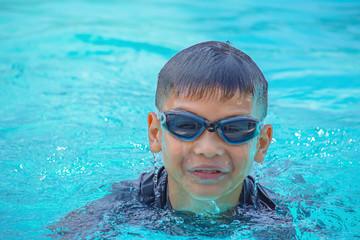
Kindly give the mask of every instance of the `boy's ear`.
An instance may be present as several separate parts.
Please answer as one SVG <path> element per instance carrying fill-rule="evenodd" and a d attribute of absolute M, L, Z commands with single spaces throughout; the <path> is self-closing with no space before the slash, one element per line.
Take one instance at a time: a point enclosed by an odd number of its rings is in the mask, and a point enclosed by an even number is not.
<path fill-rule="evenodd" d="M 153 112 L 149 112 L 147 117 L 148 127 L 148 132 L 150 148 L 151 152 L 156 153 L 157 153 L 161 151 L 161 137 L 160 122 L 157 118 L 157 117 L 156 113 Z"/>
<path fill-rule="evenodd" d="M 273 133 L 273 126 L 270 124 L 266 124 L 263 128 L 260 133 L 259 138 L 257 145 L 257 151 L 255 156 L 254 159 L 256 162 L 261 163 L 263 162 L 266 154 L 270 145 L 272 139 Z"/>

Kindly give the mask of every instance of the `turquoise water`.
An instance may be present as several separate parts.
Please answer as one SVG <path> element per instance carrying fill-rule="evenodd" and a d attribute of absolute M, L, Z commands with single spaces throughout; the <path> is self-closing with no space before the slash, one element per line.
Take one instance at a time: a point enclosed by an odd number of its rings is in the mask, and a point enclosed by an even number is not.
<path fill-rule="evenodd" d="M 106 194 L 111 183 L 138 177 L 140 173 L 153 168 L 147 137 L 146 113 L 155 109 L 154 102 L 157 73 L 169 58 L 182 49 L 199 42 L 210 40 L 231 41 L 233 45 L 249 54 L 263 71 L 269 82 L 269 113 L 266 121 L 274 125 L 274 139 L 262 169 L 256 168 L 257 179 L 276 193 L 281 203 L 289 209 L 292 224 L 280 227 L 275 220 L 271 221 L 264 215 L 252 221 L 242 221 L 231 224 L 232 233 L 224 239 L 258 239 L 265 230 L 264 239 L 269 239 L 282 229 L 293 231 L 298 239 L 360 239 L 360 192 L 359 188 L 360 176 L 360 5 L 358 1 L 275 1 L 259 3 L 252 1 L 121 1 L 12 1 L 0 0 L 0 7 L 0 207 L 0 239 L 43 238 L 49 231 L 45 228 L 70 212 Z M 157 239 L 178 238 L 159 230 L 155 232 L 136 226 L 127 226 L 119 238 Z M 202 239 L 204 229 L 194 233 L 194 238 Z"/>

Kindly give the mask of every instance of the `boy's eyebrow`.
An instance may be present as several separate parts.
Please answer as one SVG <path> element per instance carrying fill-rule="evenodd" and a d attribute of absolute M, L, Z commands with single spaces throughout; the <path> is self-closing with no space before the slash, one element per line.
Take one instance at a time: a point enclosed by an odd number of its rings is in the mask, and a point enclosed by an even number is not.
<path fill-rule="evenodd" d="M 252 113 L 247 112 L 246 113 L 240 114 L 235 114 L 227 115 L 227 116 L 220 119 L 218 120 L 226 119 L 234 117 L 243 116 L 245 116 L 254 117 L 250 114 Z M 176 107 L 178 108 L 174 108 L 173 110 L 179 110 L 191 113 L 205 119 L 207 119 L 203 116 L 199 115 L 199 114 L 187 109 L 184 109 L 180 107 Z"/>

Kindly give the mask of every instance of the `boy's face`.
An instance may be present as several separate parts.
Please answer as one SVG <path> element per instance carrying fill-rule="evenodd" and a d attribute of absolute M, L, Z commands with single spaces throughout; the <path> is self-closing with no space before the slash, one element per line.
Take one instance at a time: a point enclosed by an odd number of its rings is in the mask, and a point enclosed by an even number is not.
<path fill-rule="evenodd" d="M 162 151 L 164 163 L 166 169 L 168 173 L 169 191 L 183 197 L 187 196 L 199 200 L 216 200 L 220 198 L 234 198 L 238 200 L 241 190 L 243 180 L 248 176 L 252 167 L 254 159 L 261 163 L 266 152 L 272 136 L 272 126 L 266 125 L 263 129 L 271 128 L 267 146 L 262 146 L 259 140 L 264 135 L 263 131 L 259 136 L 245 143 L 237 145 L 231 145 L 227 143 L 215 132 L 204 131 L 199 137 L 192 141 L 186 141 L 180 140 L 163 128 L 157 119 L 153 119 L 158 131 L 156 135 L 156 140 L 159 144 L 151 144 L 150 138 L 150 146 L 153 152 Z M 211 100 L 207 99 L 193 100 L 189 98 L 174 97 L 173 96 L 165 101 L 162 111 L 177 110 L 184 110 L 213 122 L 235 116 L 250 116 L 257 119 L 261 115 L 258 108 L 254 103 L 252 96 L 238 94 L 226 102 L 220 102 L 216 99 Z M 149 137 L 151 135 L 149 127 Z"/>

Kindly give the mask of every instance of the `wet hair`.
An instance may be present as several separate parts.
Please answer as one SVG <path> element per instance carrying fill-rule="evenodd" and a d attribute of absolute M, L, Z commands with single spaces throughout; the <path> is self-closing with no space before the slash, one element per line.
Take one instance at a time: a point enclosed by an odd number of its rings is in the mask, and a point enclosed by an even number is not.
<path fill-rule="evenodd" d="M 251 58 L 243 52 L 231 46 L 228 42 L 209 41 L 197 44 L 183 50 L 178 53 L 167 62 L 161 70 L 158 76 L 155 104 L 158 109 L 162 110 L 164 100 L 174 95 L 189 98 L 196 100 L 207 98 L 217 98 L 221 101 L 225 101 L 230 99 L 238 93 L 256 95 L 259 106 L 263 108 L 261 119 L 265 118 L 267 111 L 267 94 L 268 84 L 262 72 Z"/>

